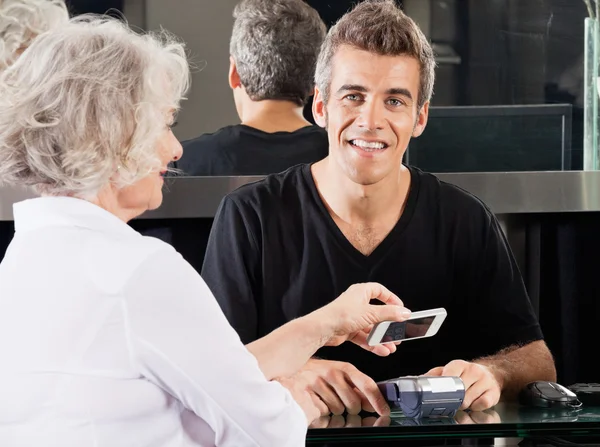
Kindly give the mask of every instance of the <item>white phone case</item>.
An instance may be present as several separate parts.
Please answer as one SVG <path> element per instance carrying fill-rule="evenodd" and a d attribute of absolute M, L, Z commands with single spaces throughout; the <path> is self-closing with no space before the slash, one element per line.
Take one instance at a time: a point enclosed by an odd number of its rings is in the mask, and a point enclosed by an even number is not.
<path fill-rule="evenodd" d="M 441 326 L 447 315 L 445 308 L 435 308 L 435 309 L 413 312 L 410 317 L 406 322 L 416 319 L 428 317 L 435 317 L 434 321 L 431 324 L 426 334 L 422 336 L 406 338 L 399 340 L 395 340 L 384 342 L 381 341 L 392 321 L 381 322 L 375 325 L 367 338 L 367 343 L 369 346 L 373 346 L 384 343 L 391 343 L 397 341 L 405 341 L 418 339 L 432 336 L 436 334 Z"/>

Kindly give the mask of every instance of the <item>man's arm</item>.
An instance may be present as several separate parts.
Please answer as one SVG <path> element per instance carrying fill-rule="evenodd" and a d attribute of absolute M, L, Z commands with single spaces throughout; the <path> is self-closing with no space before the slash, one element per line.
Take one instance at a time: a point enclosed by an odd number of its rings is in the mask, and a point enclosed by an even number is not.
<path fill-rule="evenodd" d="M 502 392 L 502 400 L 512 400 L 516 399 L 521 389 L 530 382 L 538 380 L 552 381 L 556 381 L 556 371 L 553 357 L 546 344 L 543 340 L 538 340 L 521 347 L 515 346 L 504 349 L 496 354 L 475 360 L 474 362 L 489 368 L 500 385 Z"/>
<path fill-rule="evenodd" d="M 483 205 L 479 209 L 469 206 L 469 218 L 457 221 L 461 239 L 457 252 L 457 289 L 463 294 L 461 312 L 461 326 L 465 329 L 457 344 L 464 345 L 465 355 L 473 361 L 455 360 L 444 366 L 433 368 L 427 375 L 457 376 L 462 378 L 466 391 L 463 407 L 481 411 L 495 405 L 502 398 L 506 400 L 514 399 L 523 386 L 534 380 L 555 380 L 556 374 L 553 358 L 543 340 L 543 335 L 527 294 L 519 269 L 506 239 L 495 216 Z"/>
<path fill-rule="evenodd" d="M 552 356 L 544 341 L 538 340 L 523 346 L 514 346 L 504 349 L 493 355 L 480 358 L 470 362 L 455 360 L 442 367 L 433 368 L 425 375 L 432 376 L 454 376 L 462 378 L 466 391 L 461 409 L 470 409 L 476 411 L 481 411 L 491 408 L 501 400 L 515 400 L 520 390 L 528 383 L 537 380 L 556 381 L 556 372 Z"/>

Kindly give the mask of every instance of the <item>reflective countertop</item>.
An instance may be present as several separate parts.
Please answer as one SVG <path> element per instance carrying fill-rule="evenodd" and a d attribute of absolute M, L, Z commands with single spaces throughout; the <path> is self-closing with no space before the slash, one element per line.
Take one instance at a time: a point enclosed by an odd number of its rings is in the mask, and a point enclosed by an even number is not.
<path fill-rule="evenodd" d="M 321 417 L 310 426 L 306 443 L 341 441 L 345 439 L 372 441 L 384 439 L 409 440 L 440 438 L 499 438 L 516 437 L 520 438 L 539 437 L 591 437 L 600 447 L 600 407 L 583 407 L 579 410 L 533 408 L 521 406 L 515 403 L 500 403 L 492 409 L 481 412 L 460 411 L 452 418 L 445 417 L 414 419 L 405 417 L 400 413 L 392 412 L 391 417 L 379 417 L 370 414 Z"/>

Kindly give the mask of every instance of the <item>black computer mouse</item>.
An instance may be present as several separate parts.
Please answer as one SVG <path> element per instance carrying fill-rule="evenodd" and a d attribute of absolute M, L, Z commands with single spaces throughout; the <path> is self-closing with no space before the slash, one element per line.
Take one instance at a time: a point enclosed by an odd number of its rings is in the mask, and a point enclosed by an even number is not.
<path fill-rule="evenodd" d="M 543 381 L 536 381 L 528 384 L 519 394 L 519 401 L 522 405 L 545 408 L 568 408 L 573 409 L 581 407 L 581 403 L 573 392 L 561 385 L 553 382 Z"/>

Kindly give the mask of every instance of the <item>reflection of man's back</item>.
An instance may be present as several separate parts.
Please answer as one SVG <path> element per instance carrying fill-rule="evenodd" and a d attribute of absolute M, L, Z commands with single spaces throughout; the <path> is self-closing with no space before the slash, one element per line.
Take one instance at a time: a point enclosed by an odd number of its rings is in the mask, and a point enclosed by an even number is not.
<path fill-rule="evenodd" d="M 301 0 L 241 0 L 234 9 L 234 23 L 230 43 L 230 64 L 228 81 L 231 88 L 240 122 L 183 142 L 184 154 L 177 167 L 187 175 L 200 176 L 264 175 L 281 172 L 297 164 L 313 163 L 326 157 L 328 153 L 328 140 L 326 131 L 304 118 L 303 111 L 313 93 L 315 67 L 320 48 L 326 33 L 326 27 L 316 11 Z"/>

